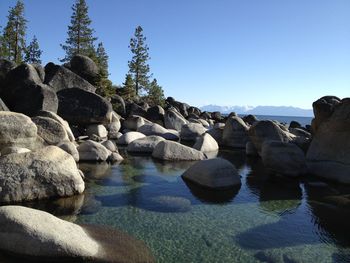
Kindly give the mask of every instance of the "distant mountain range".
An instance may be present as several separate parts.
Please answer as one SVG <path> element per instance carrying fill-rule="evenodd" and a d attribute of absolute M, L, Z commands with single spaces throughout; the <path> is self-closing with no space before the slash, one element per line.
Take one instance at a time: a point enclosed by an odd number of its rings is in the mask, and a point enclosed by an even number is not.
<path fill-rule="evenodd" d="M 248 115 L 249 114 L 260 115 L 283 116 L 296 116 L 309 117 L 313 117 L 313 109 L 305 109 L 289 106 L 255 106 L 257 107 L 249 106 L 225 106 L 211 105 L 207 105 L 200 108 L 203 111 L 210 111 L 208 112 L 218 111 L 224 114 L 231 113 L 229 112 L 234 112 L 238 114 L 244 114 Z"/>

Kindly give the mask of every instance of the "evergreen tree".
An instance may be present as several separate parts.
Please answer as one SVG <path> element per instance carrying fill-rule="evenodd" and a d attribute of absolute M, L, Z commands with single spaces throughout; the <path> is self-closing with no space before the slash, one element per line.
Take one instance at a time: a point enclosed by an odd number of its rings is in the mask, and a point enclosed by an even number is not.
<path fill-rule="evenodd" d="M 135 83 L 133 79 L 131 74 L 126 74 L 125 81 L 122 87 L 118 89 L 117 90 L 118 95 L 119 95 L 126 101 L 132 101 L 136 98 Z"/>
<path fill-rule="evenodd" d="M 149 74 L 150 70 L 149 66 L 147 62 L 150 58 L 148 52 L 149 49 L 146 43 L 145 44 L 146 38 L 143 34 L 143 30 L 141 26 L 138 26 L 135 31 L 134 37 L 131 38 L 129 47 L 133 55 L 132 60 L 128 62 L 129 70 L 129 74 L 131 74 L 135 83 L 135 87 L 136 95 L 140 95 L 140 91 L 144 90 L 147 91 L 150 76 Z"/>
<path fill-rule="evenodd" d="M 25 62 L 30 63 L 34 63 L 41 64 L 41 58 L 42 50 L 40 50 L 38 41 L 35 35 L 34 36 L 32 40 L 26 50 L 25 58 Z"/>
<path fill-rule="evenodd" d="M 61 62 L 66 62 L 70 60 L 74 55 L 79 54 L 88 56 L 92 58 L 95 52 L 94 45 L 94 41 L 98 39 L 93 36 L 94 30 L 90 28 L 91 21 L 88 15 L 88 7 L 85 0 L 76 0 L 76 1 L 72 8 L 73 12 L 71 19 L 71 25 L 68 26 L 68 37 L 64 44 L 61 44 L 61 46 L 66 53 L 65 58 L 62 59 Z"/>
<path fill-rule="evenodd" d="M 25 37 L 26 33 L 26 25 L 27 21 L 24 17 L 24 3 L 20 0 L 19 0 L 13 8 L 10 8 L 8 16 L 8 21 L 3 33 L 3 37 L 2 41 L 3 41 L 2 47 L 3 51 L 7 56 L 7 58 L 17 63 L 21 63 L 23 60 L 23 56 L 26 49 Z"/>
<path fill-rule="evenodd" d="M 109 58 L 106 52 L 102 42 L 100 42 L 97 48 L 93 59 L 97 65 L 99 69 L 99 74 L 97 82 L 95 85 L 98 87 L 97 92 L 98 94 L 102 96 L 111 98 L 115 93 L 115 88 L 113 88 L 112 83 L 108 78 L 109 74 L 108 69 L 108 60 Z"/>
<path fill-rule="evenodd" d="M 108 72 L 108 60 L 109 58 L 106 52 L 102 42 L 100 42 L 96 50 L 96 61 L 100 71 L 100 75 L 105 78 L 108 78 L 109 73 Z"/>
<path fill-rule="evenodd" d="M 8 54 L 6 45 L 4 36 L 2 35 L 0 35 L 0 58 L 8 58 Z"/>
<path fill-rule="evenodd" d="M 164 92 L 161 86 L 159 85 L 158 84 L 156 79 L 153 79 L 153 80 L 150 84 L 148 92 L 148 94 L 146 97 L 147 102 L 151 105 L 153 106 L 157 105 L 164 106 L 165 102 Z"/>

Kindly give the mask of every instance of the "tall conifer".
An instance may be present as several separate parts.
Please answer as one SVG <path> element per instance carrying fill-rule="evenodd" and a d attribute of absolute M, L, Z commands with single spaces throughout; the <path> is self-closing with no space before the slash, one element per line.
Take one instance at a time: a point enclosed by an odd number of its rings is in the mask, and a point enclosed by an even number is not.
<path fill-rule="evenodd" d="M 85 0 L 76 0 L 76 1 L 72 8 L 71 24 L 68 27 L 68 36 L 65 44 L 61 44 L 61 46 L 66 53 L 65 57 L 60 62 L 66 62 L 70 60 L 74 55 L 79 54 L 88 56 L 92 58 L 95 52 L 94 45 L 94 41 L 98 39 L 93 36 L 94 30 L 90 27 L 91 23 L 91 20 L 88 15 L 88 7 Z"/>

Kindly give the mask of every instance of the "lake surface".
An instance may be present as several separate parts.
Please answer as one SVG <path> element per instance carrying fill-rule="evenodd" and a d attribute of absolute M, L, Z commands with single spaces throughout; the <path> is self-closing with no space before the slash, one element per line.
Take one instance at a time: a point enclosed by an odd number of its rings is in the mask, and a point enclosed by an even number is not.
<path fill-rule="evenodd" d="M 243 151 L 221 150 L 219 156 L 232 162 L 237 168 L 242 178 L 242 187 L 228 191 L 212 192 L 187 184 L 182 180 L 181 174 L 194 163 L 189 162 L 167 163 L 156 161 L 150 157 L 129 155 L 121 165 L 96 164 L 80 164 L 80 168 L 86 173 L 87 188 L 84 195 L 54 201 L 38 202 L 26 205 L 48 211 L 62 218 L 78 223 L 107 225 L 120 229 L 145 242 L 159 262 L 169 263 L 174 262 L 289 262 L 350 262 L 350 187 L 322 183 L 317 178 L 292 179 L 271 176 L 264 170 L 260 159 L 247 158 Z M 122 149 L 123 156 L 128 155 Z"/>

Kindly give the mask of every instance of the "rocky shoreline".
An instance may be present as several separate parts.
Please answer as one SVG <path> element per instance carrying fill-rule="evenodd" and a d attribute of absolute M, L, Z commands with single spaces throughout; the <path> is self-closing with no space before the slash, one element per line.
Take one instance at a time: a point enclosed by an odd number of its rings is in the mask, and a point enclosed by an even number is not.
<path fill-rule="evenodd" d="M 108 231 L 102 227 L 87 229 L 74 224 L 65 227 L 67 223 L 41 211 L 18 206 L 6 205 L 42 199 L 75 196 L 85 191 L 84 175 L 76 164 L 80 162 L 105 162 L 118 163 L 123 161 L 117 146 L 126 147 L 127 152 L 150 155 L 156 159 L 173 162 L 180 161 L 198 161 L 181 176 L 184 180 L 208 190 L 220 191 L 240 186 L 241 180 L 236 168 L 229 162 L 216 156 L 218 150 L 228 147 L 242 149 L 251 158 L 261 158 L 264 165 L 273 174 L 288 177 L 315 175 L 321 178 L 346 184 L 350 183 L 349 133 L 350 99 L 342 99 L 332 96 L 323 97 L 313 103 L 315 117 L 310 126 L 304 127 L 294 121 L 288 126 L 272 120 L 258 120 L 253 114 L 242 118 L 233 113 L 225 117 L 218 112 L 203 112 L 197 108 L 168 97 L 165 106 L 149 106 L 146 102 L 125 102 L 118 94 L 108 100 L 95 93 L 96 89 L 91 82 L 96 77 L 97 67 L 91 59 L 77 55 L 66 65 L 47 64 L 44 68 L 40 65 L 21 64 L 17 66 L 9 61 L 0 59 L 0 203 L 5 206 L 0 207 L 0 249 L 22 257 L 33 257 L 37 260 L 54 261 L 60 258 L 79 261 L 90 260 L 97 262 L 120 262 L 121 253 L 100 253 L 104 250 L 109 251 L 105 241 L 101 241 L 101 233 Z M 133 249 L 128 248 L 135 242 L 125 234 L 115 234 L 107 242 L 120 242 L 120 238 L 126 240 L 124 249 L 131 251 L 122 262 L 150 262 L 154 260 L 144 244 L 135 243 Z M 49 233 L 36 222 L 40 219 L 51 221 L 58 228 L 73 228 L 64 236 L 67 240 L 55 241 L 55 233 Z M 88 233 L 85 242 L 91 242 L 91 251 L 80 250 L 78 242 L 66 247 L 66 241 L 78 234 L 74 231 Z M 32 241 L 36 248 L 11 245 L 9 238 L 14 233 L 18 233 L 12 238 L 25 245 Z M 139 248 L 140 254 L 134 252 Z"/>

